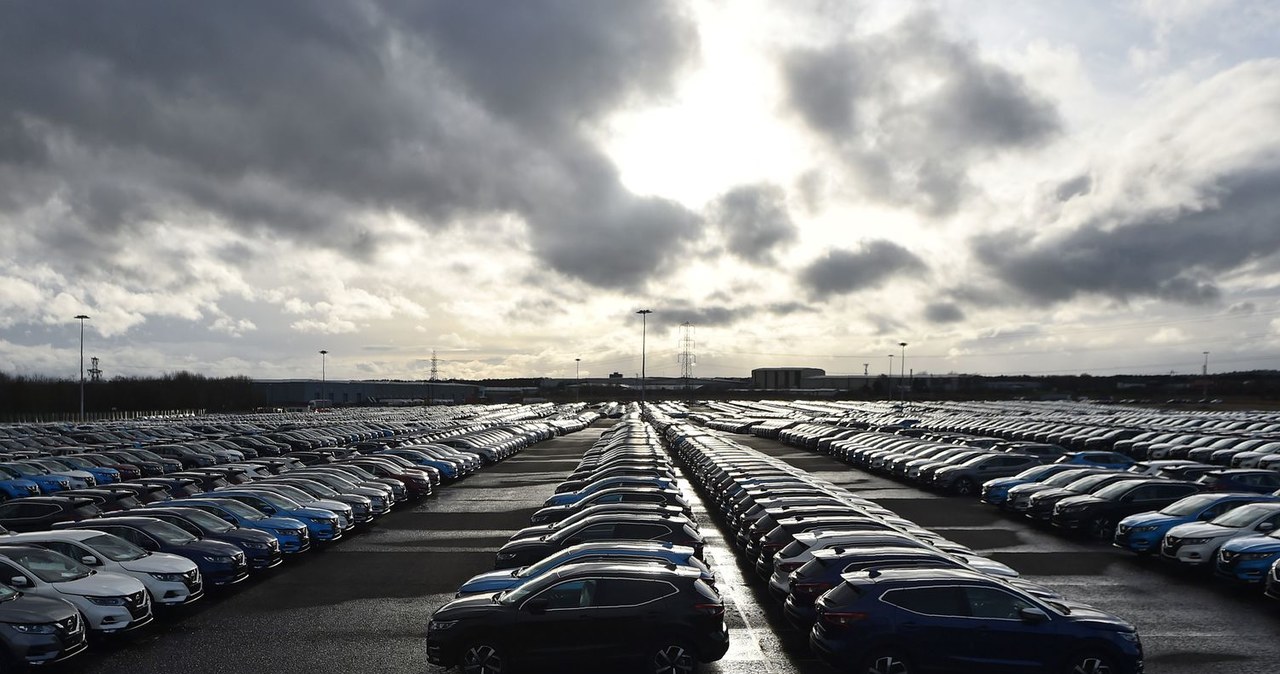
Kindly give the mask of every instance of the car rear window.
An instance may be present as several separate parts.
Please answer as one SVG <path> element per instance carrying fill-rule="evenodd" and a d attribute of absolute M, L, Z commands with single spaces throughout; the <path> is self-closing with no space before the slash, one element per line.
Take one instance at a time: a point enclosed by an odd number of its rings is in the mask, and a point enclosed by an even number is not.
<path fill-rule="evenodd" d="M 796 574 L 801 577 L 815 576 L 823 572 L 828 564 L 816 557 L 806 562 L 796 570 Z"/>
<path fill-rule="evenodd" d="M 801 554 L 808 550 L 809 546 L 802 542 L 797 540 L 792 542 L 780 550 L 778 554 L 779 558 L 784 558 L 793 557 Z"/>
<path fill-rule="evenodd" d="M 825 596 L 830 603 L 842 605 L 854 602 L 864 594 L 860 588 L 847 582 L 844 582 L 828 592 Z"/>

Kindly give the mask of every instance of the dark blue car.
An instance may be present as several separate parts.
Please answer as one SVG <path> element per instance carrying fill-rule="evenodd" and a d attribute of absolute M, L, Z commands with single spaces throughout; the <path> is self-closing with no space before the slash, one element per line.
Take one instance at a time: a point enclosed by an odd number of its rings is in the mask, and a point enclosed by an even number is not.
<path fill-rule="evenodd" d="M 1067 453 L 1054 462 L 1060 464 L 1074 464 L 1084 467 L 1093 467 L 1108 468 L 1118 470 L 1126 470 L 1134 464 L 1135 460 L 1128 456 L 1117 452 L 1103 451 L 1083 451 Z"/>
<path fill-rule="evenodd" d="M 32 480 L 20 476 L 16 471 L 0 469 L 0 494 L 3 494 L 4 500 L 41 495 L 41 490 L 39 484 Z"/>
<path fill-rule="evenodd" d="M 1209 491 L 1222 492 L 1245 492 L 1263 494 L 1271 494 L 1280 488 L 1280 472 L 1264 469 L 1226 469 L 1207 472 L 1196 481 L 1206 486 Z"/>
<path fill-rule="evenodd" d="M 1215 560 L 1214 569 L 1216 577 L 1244 584 L 1260 584 L 1264 582 L 1271 567 L 1280 557 L 1280 530 L 1267 535 L 1245 536 L 1230 540 L 1221 546 Z"/>
<path fill-rule="evenodd" d="M 203 510 L 243 529 L 255 529 L 275 536 L 284 554 L 296 554 L 308 551 L 312 545 L 306 524 L 292 517 L 269 516 L 237 500 L 217 498 L 193 498 L 165 504 L 161 508 L 175 505 Z"/>
<path fill-rule="evenodd" d="M 670 543 L 639 541 L 605 541 L 582 544 L 566 548 L 533 564 L 515 569 L 503 569 L 480 574 L 465 582 L 457 591 L 456 597 L 486 593 L 490 594 L 517 587 L 551 570 L 569 563 L 611 561 L 638 561 L 696 567 L 702 572 L 702 580 L 713 585 L 716 577 L 705 564 L 695 556 L 694 548 Z"/>
<path fill-rule="evenodd" d="M 315 541 L 335 541 L 341 538 L 343 530 L 340 519 L 334 512 L 319 508 L 305 507 L 284 496 L 267 492 L 236 489 L 223 489 L 209 494 L 214 497 L 239 501 L 269 516 L 280 516 L 294 519 L 303 523 L 307 528 L 310 538 Z"/>
<path fill-rule="evenodd" d="M 1136 629 L 1123 619 L 1086 606 L 1038 599 L 1006 583 L 969 571 L 938 569 L 883 569 L 844 574 L 842 583 L 819 598 L 815 605 L 817 620 L 810 633 L 810 649 L 822 659 L 842 672 L 933 672 L 964 673 L 1006 671 L 1045 672 L 1109 672 L 1113 674 L 1136 674 L 1142 671 L 1143 652 Z"/>
<path fill-rule="evenodd" d="M 12 480 L 26 480 L 36 484 L 41 494 L 51 494 L 70 489 L 70 480 L 65 476 L 51 474 L 46 471 L 20 463 L 2 463 L 0 467 L 0 476 L 5 476 Z"/>
<path fill-rule="evenodd" d="M 1038 482 L 1065 471 L 1079 468 L 1078 465 L 1062 463 L 1064 464 L 1050 464 L 1035 466 L 1010 477 L 992 479 L 983 483 L 980 493 L 980 500 L 985 503 L 999 507 L 1004 507 L 1010 489 L 1019 485 Z"/>
<path fill-rule="evenodd" d="M 1114 546 L 1142 555 L 1157 552 L 1165 534 L 1175 526 L 1197 521 L 1209 521 L 1228 511 L 1245 504 L 1276 499 L 1256 494 L 1232 493 L 1202 493 L 1186 497 L 1157 511 L 1147 512 L 1128 516 L 1119 521 L 1113 539 Z"/>
<path fill-rule="evenodd" d="M 213 540 L 232 544 L 243 550 L 251 571 L 261 571 L 279 566 L 284 561 L 278 539 L 272 534 L 254 529 L 243 529 L 227 522 L 206 511 L 188 507 L 156 507 L 146 509 L 144 513 L 140 511 L 129 511 L 128 514 L 135 516 L 142 515 L 170 523 L 203 540 Z"/>
<path fill-rule="evenodd" d="M 65 528 L 93 529 L 118 536 L 148 551 L 169 553 L 185 557 L 196 563 L 206 583 L 219 586 L 232 585 L 248 578 L 248 564 L 245 554 L 237 546 L 220 541 L 202 540 L 182 529 L 166 522 L 143 516 L 132 517 L 100 518 L 90 522 L 78 522 L 66 525 Z"/>

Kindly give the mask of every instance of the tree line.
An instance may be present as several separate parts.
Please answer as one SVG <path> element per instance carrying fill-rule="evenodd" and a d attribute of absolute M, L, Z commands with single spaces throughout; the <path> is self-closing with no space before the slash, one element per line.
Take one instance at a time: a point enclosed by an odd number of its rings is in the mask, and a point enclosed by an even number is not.
<path fill-rule="evenodd" d="M 258 404 L 252 388 L 252 379 L 243 376 L 213 377 L 182 371 L 155 377 L 117 377 L 109 380 L 84 383 L 85 412 L 98 413 L 117 411 L 203 409 L 214 412 L 250 410 Z M 65 412 L 77 412 L 80 408 L 80 381 L 37 376 L 12 375 L 0 371 L 0 413 L 9 414 Z"/>

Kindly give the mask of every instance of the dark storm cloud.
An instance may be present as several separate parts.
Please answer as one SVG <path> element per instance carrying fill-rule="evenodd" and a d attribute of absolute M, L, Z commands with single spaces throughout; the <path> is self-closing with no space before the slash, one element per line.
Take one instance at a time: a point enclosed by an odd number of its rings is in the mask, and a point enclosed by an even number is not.
<path fill-rule="evenodd" d="M 388 242 L 352 224 L 371 213 L 400 212 L 435 227 L 466 214 L 517 213 L 529 223 L 533 252 L 558 271 L 603 286 L 641 285 L 696 233 L 697 217 L 673 203 L 638 197 L 621 187 L 615 169 L 582 131 L 616 107 L 665 95 L 677 70 L 696 52 L 697 34 L 670 4 L 546 0 L 499 3 L 411 2 L 318 3 L 300 0 L 175 3 L 162 0 L 45 2 L 20 0 L 0 6 L 0 179 L 0 202 L 15 207 L 62 199 L 76 217 L 58 224 L 48 240 L 116 237 L 141 222 L 212 213 L 252 236 L 263 232 L 364 255 Z M 631 247 L 626 256 L 606 240 L 620 239 Z"/>
<path fill-rule="evenodd" d="M 1061 235 L 1039 239 L 1009 233 L 976 238 L 973 247 L 978 259 L 990 267 L 998 278 L 1033 302 L 1047 304 L 1068 300 L 1080 295 L 1093 294 L 1124 300 L 1139 297 L 1153 297 L 1185 304 L 1206 304 L 1222 296 L 1214 277 L 1251 262 L 1273 258 L 1280 250 L 1280 169 L 1271 168 L 1243 172 L 1223 178 L 1204 190 L 1216 196 L 1212 205 L 1183 208 L 1173 212 L 1163 209 L 1122 216 L 1108 215 Z"/>
<path fill-rule="evenodd" d="M 818 48 L 794 49 L 783 58 L 782 71 L 788 103 L 804 123 L 845 163 L 866 196 L 909 205 L 933 214 L 952 213 L 969 190 L 968 166 L 1002 152 L 1037 145 L 1058 131 L 1061 123 L 1055 108 L 1029 88 L 1019 77 L 980 58 L 974 45 L 959 42 L 945 34 L 932 14 L 918 13 L 883 32 Z M 932 82 L 931 88 L 922 92 L 919 82 Z"/>
<path fill-rule="evenodd" d="M 1063 202 L 1070 200 L 1072 198 L 1087 194 L 1092 188 L 1092 179 L 1090 175 L 1085 174 L 1063 182 L 1054 191 L 1057 200 Z"/>
<path fill-rule="evenodd" d="M 747 261 L 764 264 L 773 261 L 775 249 L 793 242 L 798 238 L 798 230 L 788 211 L 785 192 L 777 186 L 762 184 L 736 187 L 720 197 L 712 204 L 710 217 L 723 234 L 729 253 Z"/>
<path fill-rule="evenodd" d="M 898 245 L 889 241 L 879 240 L 865 244 L 860 250 L 830 250 L 825 257 L 817 259 L 800 272 L 799 281 L 814 297 L 823 298 L 832 295 L 849 293 L 878 286 L 894 275 L 905 273 L 923 273 L 927 267 L 917 256 Z"/>
<path fill-rule="evenodd" d="M 941 324 L 958 322 L 964 320 L 965 315 L 962 309 L 954 303 L 946 302 L 930 303 L 925 309 L 925 318 L 931 322 Z"/>
<path fill-rule="evenodd" d="M 688 323 L 696 327 L 725 327 L 763 315 L 785 316 L 803 312 L 813 311 L 814 307 L 798 302 L 785 302 L 762 305 L 742 303 L 729 306 L 720 304 L 697 306 L 687 303 L 683 303 L 656 305 L 648 319 L 650 324 L 660 327 L 668 328 Z"/>

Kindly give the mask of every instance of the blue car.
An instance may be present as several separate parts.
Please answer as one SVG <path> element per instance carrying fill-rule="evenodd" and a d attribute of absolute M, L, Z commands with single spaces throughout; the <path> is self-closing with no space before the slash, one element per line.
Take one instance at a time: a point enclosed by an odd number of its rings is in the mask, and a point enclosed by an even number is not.
<path fill-rule="evenodd" d="M 1064 463 L 1060 464 L 1055 463 L 1031 467 L 1016 475 L 1009 477 L 993 479 L 983 483 L 980 494 L 981 502 L 1000 507 L 1004 507 L 1010 489 L 1016 486 L 1040 481 L 1067 470 L 1078 469 L 1078 465 Z"/>
<path fill-rule="evenodd" d="M 0 467 L 0 494 L 3 494 L 4 500 L 40 495 L 41 491 L 40 485 L 33 480 L 22 477 L 20 473 L 11 469 Z"/>
<path fill-rule="evenodd" d="M 76 457 L 52 457 L 47 461 L 52 461 L 59 465 L 64 466 L 68 470 L 78 470 L 90 473 L 95 479 L 98 485 L 116 483 L 121 480 L 121 475 L 117 469 L 97 465 L 82 458 Z"/>
<path fill-rule="evenodd" d="M 667 543 L 639 541 L 607 541 L 586 543 L 566 548 L 533 564 L 515 569 L 503 569 L 480 574 L 465 582 L 457 591 L 456 597 L 486 593 L 490 594 L 514 588 L 551 570 L 570 563 L 612 561 L 650 561 L 656 563 L 696 567 L 702 572 L 702 580 L 713 585 L 716 577 L 705 564 L 696 557 L 694 548 Z"/>
<path fill-rule="evenodd" d="M 91 529 L 116 535 L 148 551 L 175 554 L 189 559 L 195 563 L 206 583 L 222 586 L 238 583 L 248 578 L 248 564 L 244 552 L 234 545 L 214 540 L 203 540 L 172 524 L 147 516 L 103 518 L 60 525 L 56 528 Z"/>
<path fill-rule="evenodd" d="M 1280 557 L 1280 529 L 1272 534 L 1234 538 L 1221 546 L 1214 564 L 1215 575 L 1220 578 L 1246 584 L 1259 584 L 1264 582 L 1271 567 Z"/>
<path fill-rule="evenodd" d="M 1230 510 L 1249 503 L 1278 500 L 1272 497 L 1243 493 L 1200 493 L 1182 499 L 1158 511 L 1148 512 L 1131 515 L 1120 520 L 1113 538 L 1113 545 L 1140 555 L 1156 553 L 1165 534 L 1176 525 L 1199 521 L 1209 521 Z"/>
<path fill-rule="evenodd" d="M 70 479 L 65 476 L 54 475 L 41 468 L 15 462 L 0 464 L 0 472 L 12 479 L 24 479 L 35 483 L 42 494 L 49 494 L 70 489 L 71 487 Z"/>
<path fill-rule="evenodd" d="M 377 456 L 382 455 L 396 456 L 412 462 L 415 466 L 423 466 L 437 469 L 441 474 L 443 478 L 451 481 L 460 478 L 460 473 L 457 464 L 437 459 L 412 449 L 388 449 L 375 452 L 371 455 Z"/>
<path fill-rule="evenodd" d="M 928 671 L 937 673 L 1010 672 L 1108 672 L 1112 674 L 1137 674 L 1142 671 L 1143 651 L 1135 627 L 1122 619 L 1087 606 L 1040 599 L 1009 584 L 971 571 L 944 569 L 882 569 L 845 574 L 840 585 L 820 596 L 815 605 L 816 622 L 808 638 L 812 652 L 839 671 L 876 672 Z"/>
<path fill-rule="evenodd" d="M 321 542 L 336 541 L 342 537 L 343 528 L 338 515 L 331 511 L 319 508 L 304 507 L 285 496 L 264 491 L 256 491 L 236 489 L 225 489 L 210 493 L 217 498 L 237 500 L 269 516 L 280 516 L 292 518 L 304 523 L 312 540 Z"/>
<path fill-rule="evenodd" d="M 296 554 L 305 552 L 311 548 L 310 538 L 306 524 L 298 519 L 290 517 L 271 517 L 237 500 L 229 499 L 203 497 L 184 499 L 178 501 L 161 504 L 155 507 L 179 506 L 199 509 L 214 515 L 227 522 L 242 528 L 262 531 L 276 536 L 282 551 L 286 554 Z"/>
<path fill-rule="evenodd" d="M 626 486 L 656 487 L 670 489 L 677 489 L 678 485 L 674 479 L 662 477 L 645 477 L 619 476 L 604 479 L 590 484 L 577 491 L 555 494 L 546 500 L 543 505 L 545 507 L 571 504 L 589 496 L 597 491 L 611 487 Z"/>
<path fill-rule="evenodd" d="M 1080 452 L 1072 452 L 1064 455 L 1054 463 L 1059 464 L 1075 464 L 1079 466 L 1107 468 L 1118 470 L 1126 470 L 1136 463 L 1134 459 L 1126 455 L 1115 452 L 1105 451 L 1082 451 Z"/>
<path fill-rule="evenodd" d="M 279 541 L 272 534 L 254 529 L 240 528 L 221 519 L 213 514 L 196 508 L 176 507 L 148 508 L 145 512 L 137 510 L 109 514 L 107 518 L 125 516 L 146 516 L 170 523 L 201 539 L 218 541 L 235 545 L 243 551 L 251 571 L 261 571 L 279 566 L 283 561 Z"/>

